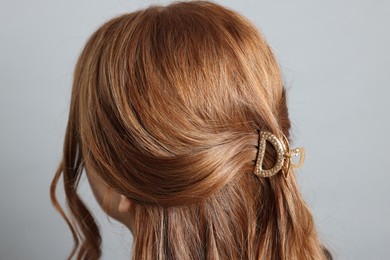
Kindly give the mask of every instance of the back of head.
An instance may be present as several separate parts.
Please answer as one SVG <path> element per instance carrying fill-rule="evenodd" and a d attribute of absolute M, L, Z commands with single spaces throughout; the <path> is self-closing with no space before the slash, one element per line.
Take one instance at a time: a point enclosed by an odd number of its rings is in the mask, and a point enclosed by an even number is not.
<path fill-rule="evenodd" d="M 92 168 L 110 188 L 134 201 L 134 234 L 133 259 L 321 259 L 326 256 L 318 240 L 311 215 L 298 190 L 293 173 L 284 178 L 281 173 L 269 178 L 260 178 L 253 173 L 258 147 L 259 130 L 264 130 L 289 136 L 290 123 L 287 112 L 285 92 L 278 65 L 270 48 L 254 26 L 242 16 L 217 4 L 203 1 L 173 3 L 167 6 L 156 6 L 117 17 L 105 23 L 91 36 L 78 60 L 75 70 L 70 114 L 64 147 L 64 156 L 53 183 L 53 199 L 58 207 L 54 194 L 54 188 L 59 177 L 63 175 L 67 200 L 75 226 L 70 224 L 76 243 L 74 252 L 81 258 L 93 259 L 100 257 L 100 238 L 98 229 L 90 213 L 77 195 L 76 188 L 85 164 Z M 271 146 L 266 149 L 264 164 L 270 168 L 275 162 L 275 149 Z"/>

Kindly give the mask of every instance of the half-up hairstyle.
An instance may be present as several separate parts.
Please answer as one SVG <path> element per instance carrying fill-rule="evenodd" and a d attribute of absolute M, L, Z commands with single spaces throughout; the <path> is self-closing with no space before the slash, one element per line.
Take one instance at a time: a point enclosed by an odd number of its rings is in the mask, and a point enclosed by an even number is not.
<path fill-rule="evenodd" d="M 69 119 L 65 138 L 63 159 L 54 177 L 51 189 L 52 201 L 70 226 L 75 242 L 70 258 L 96 259 L 101 256 L 101 240 L 98 228 L 90 212 L 77 194 L 77 186 L 85 166 L 89 165 L 110 188 L 132 200 L 135 226 L 132 258 L 152 260 L 251 259 L 325 259 L 327 254 L 318 239 L 312 216 L 299 191 L 292 171 L 286 179 L 280 173 L 270 178 L 259 178 L 253 174 L 260 129 L 289 136 L 290 124 L 280 69 L 270 48 L 255 26 L 238 14 L 217 4 L 204 1 L 174 2 L 167 6 L 154 6 L 114 18 L 102 25 L 88 40 L 75 67 Z M 62 175 L 70 217 L 61 209 L 55 195 L 56 186 Z M 270 167 L 275 163 L 275 148 L 268 146 L 263 164 Z"/>

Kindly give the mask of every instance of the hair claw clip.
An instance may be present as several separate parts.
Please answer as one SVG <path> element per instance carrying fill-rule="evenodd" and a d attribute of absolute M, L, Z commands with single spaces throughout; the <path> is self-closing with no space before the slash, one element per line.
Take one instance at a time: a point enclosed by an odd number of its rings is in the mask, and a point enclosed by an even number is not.
<path fill-rule="evenodd" d="M 305 158 L 305 152 L 303 147 L 297 148 L 290 150 L 289 142 L 285 135 L 281 133 L 282 141 L 273 134 L 267 131 L 260 131 L 259 138 L 259 148 L 257 157 L 256 161 L 254 174 L 260 177 L 269 177 L 273 176 L 282 170 L 284 178 L 287 178 L 290 170 L 290 167 L 294 168 L 298 168 L 302 166 Z M 270 169 L 263 169 L 263 163 L 267 142 L 268 140 L 274 147 L 277 153 L 277 159 L 275 165 Z M 300 157 L 297 163 L 294 162 L 292 158 L 293 157 Z"/>

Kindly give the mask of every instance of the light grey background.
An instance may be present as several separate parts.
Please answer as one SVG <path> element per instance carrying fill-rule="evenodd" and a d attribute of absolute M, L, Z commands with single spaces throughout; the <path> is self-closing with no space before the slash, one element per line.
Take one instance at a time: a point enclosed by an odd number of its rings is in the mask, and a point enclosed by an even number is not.
<path fill-rule="evenodd" d="M 289 91 L 289 103 L 296 145 L 305 145 L 307 152 L 306 163 L 298 175 L 303 194 L 312 208 L 321 237 L 337 259 L 390 259 L 390 173 L 389 169 L 390 141 L 389 105 L 390 33 L 390 1 L 334 1 L 290 1 L 222 0 L 218 2 L 242 13 L 259 26 L 276 53 L 283 70 Z M 166 1 L 72 0 L 62 1 L 25 0 L 7 1 L 1 0 L 0 9 L 0 260 L 37 259 L 65 259 L 71 247 L 72 239 L 65 223 L 51 207 L 49 199 L 49 185 L 60 158 L 69 105 L 72 74 L 76 59 L 88 36 L 110 17 L 155 3 L 166 3 Z M 131 240 L 129 233 L 117 223 L 109 221 L 96 205 L 87 184 L 83 181 L 80 192 L 94 211 L 103 231 L 103 259 L 129 259 Z"/>

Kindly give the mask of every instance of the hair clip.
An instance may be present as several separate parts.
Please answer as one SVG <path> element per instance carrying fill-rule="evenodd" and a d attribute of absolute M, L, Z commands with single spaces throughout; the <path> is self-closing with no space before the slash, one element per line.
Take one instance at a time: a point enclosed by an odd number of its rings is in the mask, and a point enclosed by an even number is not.
<path fill-rule="evenodd" d="M 281 132 L 282 140 L 279 140 L 276 136 L 269 132 L 265 131 L 260 131 L 259 138 L 259 149 L 256 161 L 254 174 L 260 177 L 269 177 L 273 176 L 281 170 L 282 170 L 284 178 L 287 178 L 291 166 L 293 168 L 298 168 L 302 166 L 304 161 L 305 155 L 303 147 L 290 150 L 288 139 L 287 140 L 286 136 Z M 266 141 L 269 141 L 274 147 L 277 152 L 277 159 L 275 165 L 270 169 L 263 169 L 263 163 L 266 147 Z M 299 156 L 299 160 L 297 164 L 292 160 L 292 156 Z"/>

